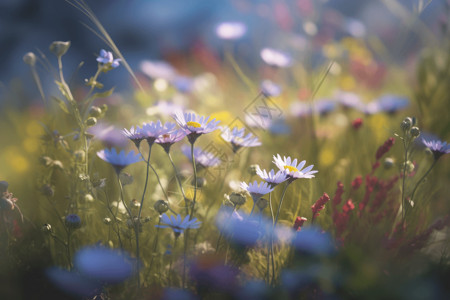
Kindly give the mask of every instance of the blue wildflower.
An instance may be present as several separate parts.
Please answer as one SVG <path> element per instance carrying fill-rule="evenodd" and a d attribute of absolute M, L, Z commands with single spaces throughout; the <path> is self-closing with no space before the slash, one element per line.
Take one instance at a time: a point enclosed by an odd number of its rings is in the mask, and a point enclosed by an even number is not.
<path fill-rule="evenodd" d="M 380 110 L 389 113 L 394 113 L 397 111 L 408 107 L 410 103 L 408 98 L 396 96 L 394 95 L 386 95 L 381 97 L 376 100 L 378 104 Z"/>
<path fill-rule="evenodd" d="M 431 150 L 434 156 L 435 160 L 439 159 L 442 155 L 450 153 L 450 144 L 447 144 L 447 142 L 438 140 L 427 140 L 422 138 L 422 142 L 425 146 Z"/>
<path fill-rule="evenodd" d="M 292 241 L 293 246 L 300 252 L 315 255 L 324 255 L 333 253 L 335 250 L 331 237 L 327 232 L 322 232 L 317 228 L 304 228 L 300 231 L 296 232 L 295 236 Z"/>
<path fill-rule="evenodd" d="M 183 219 L 182 219 L 180 214 L 179 213 L 176 217 L 172 215 L 169 219 L 169 217 L 165 212 L 161 217 L 161 221 L 164 225 L 155 225 L 155 227 L 164 228 L 171 228 L 174 232 L 176 236 L 177 236 L 184 232 L 184 230 L 189 229 L 196 229 L 200 227 L 201 222 L 198 221 L 197 218 L 192 218 L 194 219 L 190 220 L 190 216 L 188 215 Z"/>
<path fill-rule="evenodd" d="M 114 168 L 118 175 L 122 169 L 131 164 L 142 161 L 141 155 L 135 153 L 131 150 L 127 155 L 123 149 L 120 153 L 117 153 L 116 149 L 112 148 L 111 150 L 107 149 L 102 150 L 97 152 L 97 156 L 103 160 L 110 163 Z"/>
<path fill-rule="evenodd" d="M 107 65 L 112 68 L 117 68 L 119 65 L 121 60 L 120 58 L 116 59 L 113 58 L 113 56 L 112 52 L 102 49 L 101 48 L 99 57 L 96 58 L 97 62 Z"/>
<path fill-rule="evenodd" d="M 81 274 L 87 278 L 105 283 L 119 283 L 132 276 L 134 271 L 134 265 L 130 256 L 124 252 L 118 249 L 112 249 L 101 246 L 90 246 L 82 249 L 77 252 L 74 259 L 74 265 Z"/>
<path fill-rule="evenodd" d="M 57 267 L 52 267 L 47 269 L 45 273 L 51 282 L 57 287 L 67 293 L 76 296 L 91 298 L 100 291 L 102 287 L 101 283 L 86 278 L 78 273 L 74 271 L 70 271 Z"/>
<path fill-rule="evenodd" d="M 80 217 L 76 214 L 70 214 L 65 217 L 65 224 L 68 228 L 72 229 L 76 229 L 81 227 L 81 221 Z"/>

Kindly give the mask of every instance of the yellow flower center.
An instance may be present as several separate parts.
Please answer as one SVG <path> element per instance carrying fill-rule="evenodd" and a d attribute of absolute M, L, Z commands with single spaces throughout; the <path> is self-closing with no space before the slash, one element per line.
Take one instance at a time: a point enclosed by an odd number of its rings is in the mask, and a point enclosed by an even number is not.
<path fill-rule="evenodd" d="M 201 124 L 197 122 L 191 121 L 190 121 L 186 123 L 187 125 L 192 127 L 199 128 L 201 127 Z"/>
<path fill-rule="evenodd" d="M 285 167 L 284 165 L 284 169 L 290 170 L 288 171 L 290 172 L 296 172 L 300 171 L 296 168 L 295 167 L 286 165 Z"/>
<path fill-rule="evenodd" d="M 169 138 L 170 136 L 170 134 L 164 134 L 161 136 L 165 139 Z"/>

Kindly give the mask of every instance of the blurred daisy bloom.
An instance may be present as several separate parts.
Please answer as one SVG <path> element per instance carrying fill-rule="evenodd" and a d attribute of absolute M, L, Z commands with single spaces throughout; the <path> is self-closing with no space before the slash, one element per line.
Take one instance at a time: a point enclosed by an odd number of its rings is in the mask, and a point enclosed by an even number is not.
<path fill-rule="evenodd" d="M 255 202 L 264 195 L 269 193 L 273 191 L 274 188 L 270 186 L 267 182 L 261 182 L 258 184 L 256 180 L 252 183 L 248 184 L 245 182 L 241 182 L 240 186 L 243 189 L 250 193 L 250 194 Z"/>
<path fill-rule="evenodd" d="M 112 52 L 102 49 L 101 48 L 99 57 L 96 58 L 97 62 L 107 65 L 112 68 L 117 68 L 119 65 L 121 60 L 120 58 L 116 59 L 113 58 L 113 56 Z"/>
<path fill-rule="evenodd" d="M 176 124 L 171 122 L 167 122 L 163 125 L 159 120 L 156 122 L 144 123 L 142 126 L 142 132 L 149 145 L 151 146 L 158 137 L 162 135 L 166 134 L 174 130 L 176 125 Z"/>
<path fill-rule="evenodd" d="M 138 149 L 142 140 L 146 137 L 142 130 L 143 129 L 138 126 L 136 126 L 136 129 L 133 125 L 129 130 L 125 128 L 122 130 L 123 134 L 135 144 Z"/>
<path fill-rule="evenodd" d="M 106 162 L 112 165 L 116 171 L 117 175 L 127 166 L 134 163 L 142 161 L 141 156 L 131 151 L 127 155 L 123 149 L 120 153 L 117 153 L 116 149 L 112 148 L 111 150 L 107 149 L 102 150 L 97 152 L 97 156 Z"/>
<path fill-rule="evenodd" d="M 201 222 L 198 221 L 197 218 L 192 218 L 194 219 L 190 220 L 190 216 L 188 215 L 183 219 L 182 219 L 180 214 L 179 213 L 176 217 L 172 215 L 169 219 L 169 217 L 165 212 L 161 217 L 161 222 L 164 224 L 160 225 L 155 225 L 155 227 L 164 228 L 171 228 L 174 232 L 175 236 L 177 236 L 177 237 L 187 229 L 196 229 L 200 227 Z"/>
<path fill-rule="evenodd" d="M 291 181 L 301 178 L 312 178 L 316 176 L 312 175 L 318 172 L 318 171 L 312 169 L 314 165 L 311 165 L 303 169 L 301 169 L 305 166 L 306 162 L 305 160 L 297 164 L 297 159 L 291 160 L 291 158 L 283 156 L 283 159 L 278 153 L 277 156 L 273 156 L 274 160 L 273 161 L 280 170 L 284 170 L 287 172 L 288 180 Z"/>
<path fill-rule="evenodd" d="M 244 136 L 245 129 L 243 128 L 239 129 L 235 126 L 231 131 L 229 127 L 224 127 L 221 136 L 225 141 L 231 143 L 231 144 L 233 148 L 233 152 L 235 153 L 242 147 L 254 147 L 259 146 L 262 144 L 261 143 L 256 136 L 255 138 L 252 133 L 248 133 L 247 136 Z"/>
<path fill-rule="evenodd" d="M 260 55 L 263 61 L 269 65 L 274 67 L 285 68 L 283 67 L 288 67 L 292 65 L 292 60 L 290 56 L 286 53 L 282 51 L 270 48 L 264 48 L 260 51 Z"/>
<path fill-rule="evenodd" d="M 221 121 L 216 121 L 215 119 L 209 120 L 209 117 L 200 116 L 194 113 L 184 113 L 180 111 L 176 111 L 173 117 L 178 124 L 178 125 L 184 129 L 187 134 L 188 140 L 192 145 L 200 135 L 204 134 L 209 133 L 217 129 L 218 129 L 218 123 Z"/>
<path fill-rule="evenodd" d="M 155 144 L 156 143 L 163 147 L 167 154 L 168 152 L 169 154 L 170 148 L 174 143 L 181 141 L 186 135 L 185 131 L 181 129 L 177 129 L 177 130 L 161 135 L 155 140 Z"/>
<path fill-rule="evenodd" d="M 246 25 L 240 22 L 223 22 L 225 23 L 220 23 L 216 28 L 216 34 L 219 38 L 227 40 L 239 39 L 241 37 L 246 33 L 247 29 Z"/>
<path fill-rule="evenodd" d="M 220 159 L 216 157 L 213 153 L 208 152 L 198 147 L 194 147 L 194 153 L 196 165 L 206 168 L 209 167 L 214 167 L 220 165 L 221 161 Z M 188 160 L 192 160 L 191 147 L 185 144 L 181 146 L 181 149 L 184 155 L 190 159 Z"/>
<path fill-rule="evenodd" d="M 288 179 L 287 171 L 285 170 L 279 170 L 276 174 L 273 168 L 269 173 L 265 170 L 261 170 L 259 166 L 257 166 L 256 173 L 259 177 L 268 183 L 272 188 Z"/>
<path fill-rule="evenodd" d="M 447 144 L 447 142 L 443 142 L 439 140 L 428 140 L 428 141 L 422 138 L 422 142 L 425 146 L 431 150 L 434 156 L 435 160 L 439 159 L 442 155 L 450 153 L 450 144 Z"/>

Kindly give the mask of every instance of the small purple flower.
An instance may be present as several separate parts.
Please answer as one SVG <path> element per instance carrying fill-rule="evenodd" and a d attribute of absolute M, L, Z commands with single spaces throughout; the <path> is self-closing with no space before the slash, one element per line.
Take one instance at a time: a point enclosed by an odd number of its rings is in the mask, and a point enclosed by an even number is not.
<path fill-rule="evenodd" d="M 280 86 L 269 80 L 265 80 L 261 82 L 260 88 L 262 93 L 267 97 L 276 97 L 280 95 L 282 91 L 282 89 Z"/>
<path fill-rule="evenodd" d="M 174 232 L 177 237 L 187 229 L 196 229 L 200 227 L 201 222 L 198 221 L 196 217 L 190 220 L 190 216 L 188 215 L 183 219 L 182 219 L 180 214 L 179 213 L 176 217 L 172 215 L 169 219 L 169 217 L 165 212 L 161 217 L 161 221 L 164 225 L 155 225 L 155 227 L 164 228 L 171 228 Z"/>
<path fill-rule="evenodd" d="M 198 147 L 194 147 L 194 154 L 196 165 L 197 165 L 204 168 L 217 166 L 221 164 L 221 160 L 218 158 L 212 153 L 206 151 Z M 181 146 L 181 150 L 185 156 L 189 158 L 190 161 L 192 157 L 191 151 L 191 147 L 185 144 Z"/>
<path fill-rule="evenodd" d="M 102 150 L 97 152 L 97 156 L 106 162 L 111 164 L 114 168 L 118 175 L 122 169 L 131 164 L 142 161 L 140 154 L 137 154 L 132 151 L 126 154 L 124 150 L 117 154 L 116 148 L 112 148 L 111 150 L 107 149 Z"/>
<path fill-rule="evenodd" d="M 157 122 L 144 123 L 142 126 L 142 132 L 149 145 L 151 146 L 157 138 L 174 130 L 176 125 L 175 123 L 170 122 L 162 123 L 158 120 Z"/>
<path fill-rule="evenodd" d="M 117 68 L 119 65 L 121 60 L 120 58 L 116 59 L 114 59 L 112 52 L 102 49 L 101 48 L 99 57 L 97 57 L 96 61 L 105 65 L 110 65 L 111 68 Z"/>
<path fill-rule="evenodd" d="M 155 140 L 155 143 L 158 144 L 163 147 L 166 152 L 169 153 L 170 149 L 171 146 L 175 143 L 180 141 L 186 136 L 186 132 L 182 129 L 177 129 L 177 130 L 161 135 Z"/>
<path fill-rule="evenodd" d="M 439 159 L 442 155 L 450 153 L 450 144 L 447 144 L 447 142 L 443 142 L 439 140 L 428 140 L 422 139 L 423 144 L 432 151 L 432 152 L 434 156 L 435 160 Z"/>
<path fill-rule="evenodd" d="M 181 127 L 186 131 L 188 139 L 190 143 L 194 143 L 199 136 L 203 134 L 209 133 L 217 129 L 218 129 L 218 123 L 221 122 L 214 119 L 210 120 L 210 117 L 206 117 L 198 115 L 195 113 L 184 113 L 180 111 L 176 111 L 173 117 L 180 127 Z"/>
<path fill-rule="evenodd" d="M 261 143 L 257 137 L 253 136 L 253 134 L 249 133 L 245 136 L 245 128 L 238 129 L 236 126 L 232 130 L 228 127 L 224 127 L 222 131 L 221 137 L 227 142 L 231 143 L 233 148 L 233 152 L 236 153 L 240 148 L 245 147 L 256 147 L 261 145 Z"/>
<path fill-rule="evenodd" d="M 70 214 L 65 217 L 65 225 L 70 229 L 76 229 L 81 227 L 81 221 L 80 217 L 76 214 Z"/>

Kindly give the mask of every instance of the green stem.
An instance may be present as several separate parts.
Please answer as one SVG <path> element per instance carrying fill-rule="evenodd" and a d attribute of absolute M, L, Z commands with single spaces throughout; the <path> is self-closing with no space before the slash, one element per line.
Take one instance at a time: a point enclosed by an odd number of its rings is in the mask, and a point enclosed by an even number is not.
<path fill-rule="evenodd" d="M 420 179 L 417 183 L 411 195 L 411 197 L 410 201 L 413 201 L 414 196 L 416 191 L 418 187 L 428 175 L 431 171 L 435 165 L 437 161 L 437 159 L 435 159 L 433 163 L 427 171 Z"/>
<path fill-rule="evenodd" d="M 291 182 L 292 181 L 288 180 L 285 185 L 283 190 L 279 205 L 277 211 L 276 217 L 274 223 L 274 229 L 276 225 L 277 224 L 279 215 L 284 198 L 287 188 Z"/>
<path fill-rule="evenodd" d="M 197 187 L 197 173 L 195 160 L 194 149 L 194 142 L 192 142 L 191 145 L 191 157 L 194 175 L 194 193 L 192 207 L 190 218 L 190 220 L 193 218 L 196 201 Z"/>
<path fill-rule="evenodd" d="M 406 214 L 405 212 L 406 206 L 405 191 L 406 172 L 407 163 L 408 153 L 405 138 L 405 136 L 402 140 L 405 151 L 404 162 L 403 170 L 402 185 L 402 218 L 404 221 Z"/>
<path fill-rule="evenodd" d="M 186 215 L 189 215 L 188 200 L 186 196 L 182 185 L 179 176 L 178 171 L 171 156 L 169 152 L 165 152 L 169 155 L 168 156 L 174 170 L 177 183 L 184 199 L 185 203 Z"/>
<path fill-rule="evenodd" d="M 136 263 L 136 270 L 138 270 L 139 270 L 139 224 L 135 224 L 132 213 L 126 204 L 124 200 L 123 191 L 123 186 L 120 180 L 119 172 L 117 172 L 117 177 L 120 190 L 121 199 L 123 204 L 126 209 L 132 223 L 135 231 L 136 247 L 136 258 L 137 256 Z M 139 271 L 138 272 L 138 277 L 137 275 L 138 284 L 138 288 L 140 288 L 140 276 Z M 139 222 L 139 219 L 136 221 Z"/>
<path fill-rule="evenodd" d="M 157 179 L 159 185 L 167 201 L 169 201 L 168 195 L 167 194 L 163 186 L 162 185 L 160 178 L 158 174 L 151 164 L 150 164 L 149 160 L 145 160 L 145 159 L 141 152 L 140 153 L 140 149 L 138 149 L 140 154 L 143 159 L 148 165 L 155 175 Z"/>
<path fill-rule="evenodd" d="M 145 195 L 147 188 L 149 175 L 149 171 L 150 161 L 151 151 L 152 147 L 150 146 L 148 154 L 147 164 L 146 171 L 146 177 L 145 179 L 144 188 L 140 205 L 138 215 L 138 220 L 140 220 L 142 210 L 144 201 Z"/>

